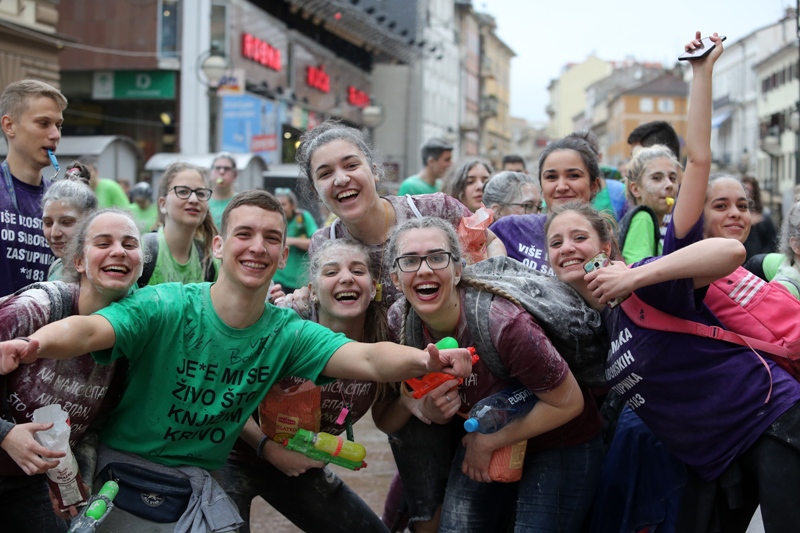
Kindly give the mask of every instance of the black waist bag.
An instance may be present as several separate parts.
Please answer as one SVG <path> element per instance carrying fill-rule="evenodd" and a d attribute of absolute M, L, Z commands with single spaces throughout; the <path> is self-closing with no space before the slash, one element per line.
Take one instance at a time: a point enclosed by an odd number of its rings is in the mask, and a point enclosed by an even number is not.
<path fill-rule="evenodd" d="M 101 475 L 103 481 L 113 480 L 119 484 L 119 491 L 113 503 L 121 509 L 144 519 L 160 523 L 168 523 L 175 522 L 180 518 L 187 508 L 192 492 L 191 484 L 188 478 L 180 478 L 160 473 L 150 471 L 128 463 L 113 462 L 106 465 Z"/>

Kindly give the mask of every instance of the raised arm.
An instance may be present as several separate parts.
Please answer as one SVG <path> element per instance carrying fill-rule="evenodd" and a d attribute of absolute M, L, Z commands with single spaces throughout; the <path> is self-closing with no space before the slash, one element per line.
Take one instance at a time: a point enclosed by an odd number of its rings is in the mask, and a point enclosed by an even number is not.
<path fill-rule="evenodd" d="M 29 340 L 17 339 L 0 343 L 0 374 L 6 374 L 16 369 L 20 363 L 30 363 L 41 357 L 52 359 L 69 359 L 88 353 L 113 347 L 115 340 L 115 332 L 108 320 L 98 314 L 88 316 L 74 316 L 46 325 L 30 336 Z"/>
<path fill-rule="evenodd" d="M 689 60 L 693 73 L 693 79 L 689 105 L 686 144 L 687 162 L 680 188 L 678 199 L 673 211 L 673 222 L 676 238 L 680 239 L 686 236 L 692 227 L 702 214 L 711 166 L 711 151 L 710 147 L 712 100 L 712 80 L 713 66 L 723 51 L 722 41 L 715 32 L 710 39 L 717 45 L 708 55 L 701 59 Z M 685 50 L 694 50 L 700 43 L 700 32 L 697 32 L 694 40 L 686 45 Z"/>
<path fill-rule="evenodd" d="M 585 275 L 589 290 L 593 291 L 593 296 L 600 299 L 600 303 L 605 303 L 614 298 L 627 296 L 637 289 L 666 281 L 690 278 L 694 279 L 694 288 L 700 288 L 732 272 L 745 261 L 746 253 L 744 246 L 734 239 L 710 238 L 692 244 L 637 268 L 629 269 L 621 262 L 615 262 L 609 267 L 596 270 Z"/>
<path fill-rule="evenodd" d="M 487 251 L 488 257 L 503 256 L 507 256 L 507 251 L 503 242 L 489 229 L 486 230 L 487 238 Z"/>

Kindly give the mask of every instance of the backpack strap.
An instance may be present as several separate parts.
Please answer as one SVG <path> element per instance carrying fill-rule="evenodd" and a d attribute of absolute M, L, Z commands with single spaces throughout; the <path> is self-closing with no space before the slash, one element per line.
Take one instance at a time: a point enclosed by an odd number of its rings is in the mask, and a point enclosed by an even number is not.
<path fill-rule="evenodd" d="M 800 296 L 800 282 L 788 276 L 781 275 L 776 277 L 771 281 L 784 285 L 789 285 L 795 289 Z"/>
<path fill-rule="evenodd" d="M 661 223 L 656 214 L 652 209 L 644 205 L 638 205 L 628 211 L 620 222 L 619 227 L 619 233 L 618 244 L 621 251 L 624 247 L 628 232 L 633 219 L 639 212 L 643 211 L 650 215 L 654 226 L 654 247 L 652 251 L 653 256 L 658 256 L 658 245 L 661 240 L 661 234 L 660 229 Z"/>
<path fill-rule="evenodd" d="M 411 195 L 410 194 L 406 194 L 405 196 L 408 204 L 410 208 L 416 217 L 417 218 L 423 218 L 423 216 L 418 209 Z"/>
<path fill-rule="evenodd" d="M 660 331 L 687 334 L 719 340 L 749 348 L 753 351 L 767 370 L 770 376 L 770 389 L 765 404 L 770 400 L 772 389 L 772 378 L 769 366 L 764 359 L 756 350 L 760 350 L 786 359 L 790 359 L 788 350 L 784 347 L 735 333 L 716 326 L 710 326 L 668 314 L 644 302 L 633 292 L 620 306 L 625 314 L 638 326 L 643 328 Z"/>
<path fill-rule="evenodd" d="M 340 219 L 336 218 L 331 224 L 329 227 L 329 238 L 330 240 L 334 240 L 337 238 L 335 228 Z"/>
<path fill-rule="evenodd" d="M 143 241 L 144 261 L 142 274 L 137 281 L 138 288 L 142 288 L 146 286 L 151 278 L 154 271 L 158 255 L 159 246 L 158 243 L 158 234 L 154 232 L 143 234 L 142 239 Z"/>
<path fill-rule="evenodd" d="M 477 352 L 483 362 L 496 377 L 504 381 L 512 381 L 512 378 L 505 367 L 492 340 L 489 328 L 489 322 L 484 314 L 479 312 L 472 312 L 482 309 L 489 309 L 495 295 L 489 292 L 477 290 L 471 287 L 466 290 L 465 303 L 467 322 L 474 341 Z"/>
<path fill-rule="evenodd" d="M 515 381 L 508 373 L 503 364 L 501 359 L 488 334 L 488 327 L 485 333 L 485 339 L 479 338 L 484 336 L 483 330 L 479 335 L 475 333 L 479 330 L 473 329 L 473 325 L 469 318 L 470 314 L 468 313 L 468 326 L 473 334 L 473 340 L 475 343 L 475 348 L 480 359 L 495 377 L 504 381 Z M 424 349 L 424 344 L 422 336 L 423 325 L 421 320 L 413 308 L 409 308 L 409 311 L 406 317 L 405 332 L 405 339 L 406 345 L 415 347 L 420 349 Z M 477 293 L 482 291 L 472 291 Z"/>

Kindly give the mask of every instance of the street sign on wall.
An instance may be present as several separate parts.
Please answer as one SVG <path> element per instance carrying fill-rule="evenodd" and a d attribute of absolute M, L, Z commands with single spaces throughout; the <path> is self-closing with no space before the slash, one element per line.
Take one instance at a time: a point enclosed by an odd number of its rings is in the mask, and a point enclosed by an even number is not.
<path fill-rule="evenodd" d="M 93 78 L 92 95 L 93 99 L 127 99 L 132 100 L 153 99 L 170 100 L 175 98 L 175 71 L 149 70 L 147 71 L 103 71 L 95 72 Z"/>

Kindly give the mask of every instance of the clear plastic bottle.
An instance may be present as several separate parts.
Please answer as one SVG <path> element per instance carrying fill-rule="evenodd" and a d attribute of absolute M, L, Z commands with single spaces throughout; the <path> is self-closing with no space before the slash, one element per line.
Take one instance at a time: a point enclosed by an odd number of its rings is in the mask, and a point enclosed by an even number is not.
<path fill-rule="evenodd" d="M 478 432 L 484 434 L 494 433 L 515 419 L 528 413 L 539 399 L 524 386 L 516 386 L 505 389 L 477 402 L 470 411 L 470 417 L 463 423 L 467 432 Z"/>

